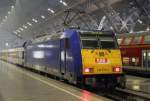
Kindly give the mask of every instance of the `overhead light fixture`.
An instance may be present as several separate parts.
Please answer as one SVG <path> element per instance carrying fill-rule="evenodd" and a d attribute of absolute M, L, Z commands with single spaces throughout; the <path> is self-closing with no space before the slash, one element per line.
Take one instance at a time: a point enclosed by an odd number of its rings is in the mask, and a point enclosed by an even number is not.
<path fill-rule="evenodd" d="M 31 26 L 33 25 L 29 22 L 26 23 L 30 26 Z"/>
<path fill-rule="evenodd" d="M 5 16 L 5 19 L 7 19 L 7 16 Z"/>
<path fill-rule="evenodd" d="M 24 29 L 20 27 L 21 28 L 19 28 L 22 32 Z"/>
<path fill-rule="evenodd" d="M 27 29 L 27 26 L 23 25 L 23 28 Z"/>
<path fill-rule="evenodd" d="M 41 18 L 44 19 L 45 19 L 45 16 L 42 15 Z"/>
<path fill-rule="evenodd" d="M 12 9 L 14 9 L 14 6 L 11 6 Z"/>
<path fill-rule="evenodd" d="M 19 30 L 15 30 L 19 33 L 22 31 Z"/>
<path fill-rule="evenodd" d="M 18 34 L 16 31 L 13 31 L 13 33 Z"/>
<path fill-rule="evenodd" d="M 55 11 L 49 8 L 48 7 L 48 11 L 52 12 L 50 13 L 55 13 Z"/>
<path fill-rule="evenodd" d="M 8 11 L 8 14 L 10 14 L 10 11 Z"/>
<path fill-rule="evenodd" d="M 65 6 L 67 6 L 67 3 L 62 0 L 60 0 L 60 4 L 61 3 Z"/>
<path fill-rule="evenodd" d="M 34 21 L 36 23 L 39 21 L 33 18 L 32 21 Z"/>
<path fill-rule="evenodd" d="M 6 42 L 5 45 L 6 47 L 10 45 Z"/>
<path fill-rule="evenodd" d="M 143 23 L 139 18 L 138 21 L 140 24 L 144 24 Z"/>
<path fill-rule="evenodd" d="M 18 34 L 19 37 L 22 35 Z"/>

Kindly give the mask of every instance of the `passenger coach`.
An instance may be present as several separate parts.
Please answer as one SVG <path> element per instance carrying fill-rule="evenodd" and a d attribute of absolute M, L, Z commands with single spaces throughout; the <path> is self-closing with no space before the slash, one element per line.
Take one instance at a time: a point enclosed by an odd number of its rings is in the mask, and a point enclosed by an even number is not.
<path fill-rule="evenodd" d="M 119 44 L 122 56 L 122 59 L 124 68 L 123 68 L 126 73 L 134 74 L 135 75 L 146 76 L 146 77 L 150 76 L 150 37 L 149 32 L 143 32 L 141 33 L 131 34 L 131 33 L 127 35 L 124 37 L 120 37 L 119 40 L 120 40 Z M 137 36 L 134 36 L 135 35 Z"/>

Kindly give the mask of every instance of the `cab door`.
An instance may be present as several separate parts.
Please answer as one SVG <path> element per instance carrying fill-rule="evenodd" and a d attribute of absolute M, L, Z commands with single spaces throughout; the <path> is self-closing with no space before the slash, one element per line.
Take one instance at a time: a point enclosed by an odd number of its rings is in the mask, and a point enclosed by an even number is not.
<path fill-rule="evenodd" d="M 65 39 L 61 39 L 60 42 L 60 72 L 63 76 L 65 74 L 66 70 L 66 52 L 65 43 Z"/>
<path fill-rule="evenodd" d="M 60 50 L 61 48 L 60 53 L 60 71 L 63 76 L 66 72 L 67 64 L 67 57 L 66 59 L 67 55 L 67 52 L 69 48 L 69 39 L 67 38 L 63 38 L 62 40 L 61 38 L 60 45 Z"/>

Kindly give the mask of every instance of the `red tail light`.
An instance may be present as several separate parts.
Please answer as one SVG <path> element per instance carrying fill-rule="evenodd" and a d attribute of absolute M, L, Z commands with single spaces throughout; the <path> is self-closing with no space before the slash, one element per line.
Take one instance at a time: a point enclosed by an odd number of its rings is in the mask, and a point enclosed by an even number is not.
<path fill-rule="evenodd" d="M 86 73 L 88 73 L 93 72 L 93 68 L 85 68 L 84 71 Z"/>
<path fill-rule="evenodd" d="M 120 72 L 121 70 L 121 68 L 119 67 L 114 67 L 113 70 L 115 72 Z"/>

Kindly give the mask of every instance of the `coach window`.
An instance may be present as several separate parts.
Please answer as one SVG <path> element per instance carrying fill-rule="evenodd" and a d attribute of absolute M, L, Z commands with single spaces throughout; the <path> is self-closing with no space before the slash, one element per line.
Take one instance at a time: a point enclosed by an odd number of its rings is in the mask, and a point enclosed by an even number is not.
<path fill-rule="evenodd" d="M 140 42 L 140 37 L 135 37 L 133 40 L 133 44 L 139 44 Z"/>
<path fill-rule="evenodd" d="M 131 60 L 132 62 L 132 66 L 138 66 L 139 64 L 139 58 L 135 57 L 134 56 Z"/>
<path fill-rule="evenodd" d="M 128 66 L 129 66 L 129 57 L 123 57 L 123 65 Z"/>
<path fill-rule="evenodd" d="M 130 43 L 132 38 L 130 36 L 129 38 L 125 38 L 124 43 L 124 45 L 129 45 L 129 43 Z"/>
<path fill-rule="evenodd" d="M 145 41 L 144 42 L 145 44 L 149 44 L 150 42 L 150 35 L 146 36 L 145 37 Z"/>
<path fill-rule="evenodd" d="M 118 38 L 117 41 L 119 45 L 120 45 L 123 39 L 122 38 Z"/>

